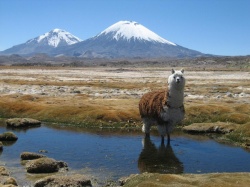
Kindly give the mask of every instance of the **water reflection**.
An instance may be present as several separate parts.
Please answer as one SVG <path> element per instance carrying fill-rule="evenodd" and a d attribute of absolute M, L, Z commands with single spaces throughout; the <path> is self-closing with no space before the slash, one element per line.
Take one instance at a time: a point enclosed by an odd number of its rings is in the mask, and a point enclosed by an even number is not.
<path fill-rule="evenodd" d="M 249 153 L 238 147 L 229 146 L 215 142 L 206 136 L 184 134 L 180 131 L 175 131 L 172 135 L 173 139 L 172 146 L 161 146 L 157 130 L 151 134 L 151 139 L 143 139 L 143 150 L 141 146 L 141 140 L 142 136 L 141 131 L 127 131 L 127 129 L 118 129 L 108 128 L 110 129 L 98 128 L 86 129 L 78 127 L 72 127 L 65 125 L 49 125 L 44 124 L 38 128 L 32 128 L 26 131 L 15 129 L 13 131 L 18 137 L 17 142 L 3 142 L 11 144 L 4 146 L 3 153 L 0 152 L 0 165 L 6 165 L 6 167 L 11 168 L 12 176 L 16 178 L 21 186 L 33 186 L 27 185 L 39 179 L 42 176 L 27 175 L 23 165 L 20 164 L 20 154 L 25 151 L 36 152 L 39 150 L 47 150 L 46 156 L 66 162 L 69 166 L 72 173 L 85 174 L 93 176 L 101 181 L 106 181 L 107 179 L 116 180 L 124 176 L 137 173 L 147 172 L 170 173 L 188 173 L 229 172 L 250 172 L 250 160 Z M 6 131 L 6 126 L 0 124 L 0 134 Z"/>
<path fill-rule="evenodd" d="M 138 163 L 138 168 L 141 173 L 145 172 L 160 173 L 169 173 L 176 174 L 183 173 L 184 168 L 183 167 L 183 163 L 179 161 L 179 160 L 176 156 L 171 146 L 172 145 L 167 145 L 161 144 L 158 149 L 151 140 L 147 137 L 143 139 L 143 148 L 139 156 Z"/>
<path fill-rule="evenodd" d="M 35 126 L 31 127 L 33 126 L 25 127 L 14 127 L 6 126 L 6 130 L 8 131 L 23 132 L 25 133 L 29 130 L 37 128 L 40 128 L 40 126 Z"/>
<path fill-rule="evenodd" d="M 14 145 L 17 141 L 2 141 L 3 146 L 10 146 Z"/>

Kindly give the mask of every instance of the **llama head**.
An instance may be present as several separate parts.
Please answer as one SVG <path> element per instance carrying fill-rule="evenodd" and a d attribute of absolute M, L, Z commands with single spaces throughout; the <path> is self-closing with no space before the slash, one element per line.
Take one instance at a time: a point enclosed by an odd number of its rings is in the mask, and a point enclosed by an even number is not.
<path fill-rule="evenodd" d="M 169 76 L 168 81 L 169 88 L 174 88 L 180 90 L 178 89 L 183 89 L 185 85 L 185 78 L 183 74 L 184 74 L 184 70 L 182 69 L 179 71 L 175 71 L 173 68 L 172 70 L 172 74 Z"/>

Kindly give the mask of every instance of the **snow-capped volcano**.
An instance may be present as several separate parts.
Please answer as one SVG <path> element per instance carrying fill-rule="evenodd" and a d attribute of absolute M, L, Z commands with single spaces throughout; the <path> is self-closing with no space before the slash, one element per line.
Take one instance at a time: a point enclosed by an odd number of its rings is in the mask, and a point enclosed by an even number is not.
<path fill-rule="evenodd" d="M 27 43 L 31 43 L 34 42 L 47 44 L 50 46 L 54 47 L 70 45 L 77 43 L 82 41 L 82 40 L 68 32 L 64 30 L 60 29 L 53 29 L 55 30 L 51 30 L 51 31 L 44 34 L 28 41 L 27 42 Z"/>
<path fill-rule="evenodd" d="M 66 47 L 56 49 L 53 51 L 55 54 L 65 54 L 70 56 L 74 56 L 90 58 L 147 58 L 170 57 L 185 57 L 190 56 L 192 57 L 197 56 L 202 54 L 196 51 L 185 48 L 167 40 L 161 37 L 152 31 L 148 29 L 142 25 L 134 21 L 119 21 L 104 30 L 95 36 L 91 38 L 73 45 Z"/>
<path fill-rule="evenodd" d="M 118 41 L 118 40 L 122 39 L 127 40 L 143 40 L 153 42 L 165 43 L 167 44 L 176 46 L 177 45 L 161 37 L 155 33 L 148 29 L 142 25 L 136 22 L 132 21 L 120 21 L 112 25 L 100 33 L 97 37 L 104 35 L 109 35 Z"/>
<path fill-rule="evenodd" d="M 161 37 L 152 31 L 140 24 L 134 21 L 120 21 L 110 26 L 95 36 L 83 41 L 75 36 L 66 31 L 59 29 L 55 29 L 42 35 L 27 41 L 27 42 L 13 47 L 1 52 L 1 54 L 7 54 L 32 55 L 38 53 L 45 53 L 48 55 L 56 56 L 61 55 L 91 58 L 150 58 L 173 57 L 194 57 L 204 55 L 197 51 L 186 48 L 169 41 Z"/>
<path fill-rule="evenodd" d="M 4 54 L 19 54 L 24 55 L 28 54 L 41 53 L 50 53 L 54 48 L 72 45 L 82 41 L 82 40 L 68 32 L 64 30 L 60 29 L 53 29 L 53 30 L 37 37 L 29 40 L 26 42 L 22 44 L 17 45 L 2 52 Z"/>

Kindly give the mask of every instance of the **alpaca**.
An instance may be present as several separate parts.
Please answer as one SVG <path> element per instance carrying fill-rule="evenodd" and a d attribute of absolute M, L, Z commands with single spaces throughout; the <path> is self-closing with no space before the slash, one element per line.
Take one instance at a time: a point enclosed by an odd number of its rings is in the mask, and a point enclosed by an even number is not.
<path fill-rule="evenodd" d="M 159 133 L 161 136 L 161 143 L 164 144 L 164 138 L 167 133 L 168 139 L 168 144 L 170 144 L 170 135 L 176 123 L 178 123 L 182 121 L 184 117 L 185 112 L 184 107 L 184 93 L 185 79 L 183 75 L 184 71 L 183 69 L 180 71 L 176 71 L 172 69 L 172 74 L 168 78 L 168 88 L 163 91 L 156 91 L 147 93 L 143 95 L 139 103 L 139 109 L 140 113 L 143 123 L 142 131 L 144 132 L 146 136 L 150 137 L 150 129 L 152 125 L 157 125 Z"/>

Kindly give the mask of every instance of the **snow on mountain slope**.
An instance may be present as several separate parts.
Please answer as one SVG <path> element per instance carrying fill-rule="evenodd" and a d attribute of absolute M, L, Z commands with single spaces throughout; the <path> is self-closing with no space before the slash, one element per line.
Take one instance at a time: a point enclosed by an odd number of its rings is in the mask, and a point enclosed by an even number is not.
<path fill-rule="evenodd" d="M 161 37 L 152 31 L 140 24 L 134 21 L 120 21 L 110 26 L 95 36 L 83 41 L 66 31 L 59 29 L 55 29 L 42 35 L 32 39 L 22 44 L 17 45 L 0 53 L 6 54 L 33 55 L 39 53 L 45 53 L 51 56 L 57 56 L 59 55 L 89 58 L 139 58 L 147 58 L 176 57 L 180 58 L 187 57 L 193 57 L 202 56 L 203 54 L 197 51 L 180 46 Z"/>
<path fill-rule="evenodd" d="M 27 42 L 27 43 L 31 43 L 35 41 L 35 42 L 39 43 L 43 43 L 44 42 L 48 44 L 50 46 L 54 47 L 58 47 L 62 42 L 64 46 L 65 45 L 71 45 L 82 41 L 82 40 L 68 32 L 64 30 L 59 29 L 55 29 L 53 30 L 35 38 L 28 41 Z"/>
<path fill-rule="evenodd" d="M 57 48 L 53 51 L 54 55 L 63 54 L 70 56 L 82 57 L 89 58 L 149 58 L 172 57 L 192 57 L 202 55 L 200 52 L 189 49 L 186 48 L 169 41 L 161 37 L 152 31 L 148 29 L 142 25 L 134 21 L 120 21 L 110 26 L 95 36 L 93 37 L 73 45 L 67 46 L 68 47 Z"/>
<path fill-rule="evenodd" d="M 136 22 L 132 21 L 120 21 L 112 25 L 100 33 L 97 37 L 103 35 L 113 34 L 113 39 L 120 40 L 118 39 L 134 40 L 138 39 L 139 40 L 144 40 L 152 42 L 156 42 L 163 43 L 176 46 L 176 44 L 165 39 L 161 37 L 155 33 L 151 31 L 142 25 Z"/>
<path fill-rule="evenodd" d="M 32 39 L 31 39 L 24 43 L 17 45 L 14 46 L 1 52 L 1 54 L 13 54 L 26 55 L 30 55 L 38 53 L 45 53 L 50 54 L 52 50 L 57 48 L 59 47 L 63 47 L 68 46 L 81 42 L 82 40 L 68 32 L 64 30 L 60 29 L 53 29 L 51 31 Z"/>

